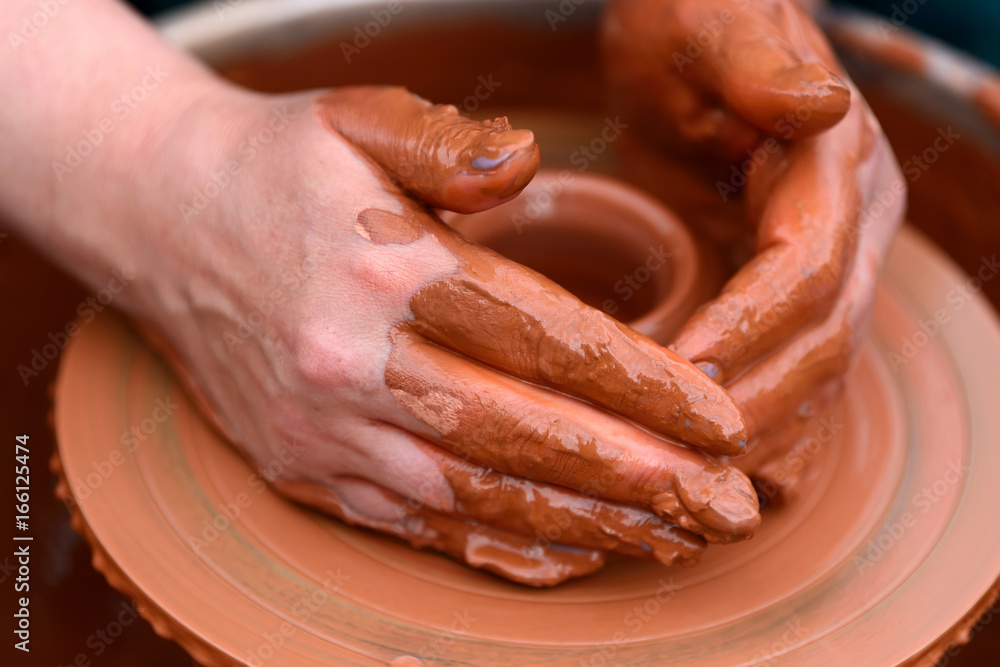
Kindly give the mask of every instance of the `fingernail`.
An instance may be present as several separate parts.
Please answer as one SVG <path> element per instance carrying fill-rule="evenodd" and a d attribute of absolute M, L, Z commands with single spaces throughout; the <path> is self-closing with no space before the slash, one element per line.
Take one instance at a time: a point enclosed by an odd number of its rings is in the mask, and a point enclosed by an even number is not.
<path fill-rule="evenodd" d="M 494 169 L 500 164 L 508 159 L 514 152 L 510 151 L 497 158 L 489 158 L 485 156 L 481 156 L 477 157 L 471 162 L 471 166 L 475 169 L 482 171 L 486 171 Z"/>
<path fill-rule="evenodd" d="M 714 363 L 706 361 L 695 362 L 695 364 L 699 369 L 709 377 L 714 379 L 719 373 L 719 367 Z"/>
<path fill-rule="evenodd" d="M 693 517 L 703 525 L 720 533 L 722 537 L 743 538 L 750 537 L 760 523 L 758 497 L 748 478 L 734 469 L 715 466 L 707 466 L 696 473 L 677 477 L 677 494 L 680 501 Z"/>
<path fill-rule="evenodd" d="M 579 548 L 557 543 L 551 543 L 548 548 L 557 553 L 564 553 L 574 555 L 588 555 L 592 553 L 592 550 Z"/>

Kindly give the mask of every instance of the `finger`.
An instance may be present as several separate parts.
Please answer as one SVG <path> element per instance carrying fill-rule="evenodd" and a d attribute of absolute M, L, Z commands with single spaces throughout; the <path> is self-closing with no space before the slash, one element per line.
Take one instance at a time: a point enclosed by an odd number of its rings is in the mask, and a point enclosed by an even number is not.
<path fill-rule="evenodd" d="M 851 92 L 844 80 L 822 62 L 805 35 L 811 20 L 795 3 L 783 1 L 751 4 L 746 9 L 734 12 L 735 17 L 731 24 L 721 28 L 704 59 L 705 81 L 714 93 L 741 116 L 767 134 L 786 139 L 802 139 L 833 127 L 846 115 L 850 106 Z M 817 31 L 808 30 L 809 38 L 822 40 Z"/>
<path fill-rule="evenodd" d="M 721 12 L 731 13 L 733 8 L 712 0 L 697 3 L 665 2 L 658 0 L 623 0 L 609 3 L 602 18 L 601 33 L 602 60 L 612 99 L 621 106 L 641 135 L 676 152 L 695 146 L 703 157 L 707 154 L 735 160 L 760 139 L 760 132 L 736 113 L 725 107 L 720 96 L 713 93 L 705 80 L 703 47 L 696 41 L 706 35 L 706 21 L 718 21 Z M 689 162 L 701 161 L 693 154 Z"/>
<path fill-rule="evenodd" d="M 652 509 L 656 514 L 711 541 L 726 542 L 749 537 L 758 525 L 757 501 L 749 482 L 742 474 L 694 450 L 658 438 L 606 412 L 560 394 L 525 383 L 455 355 L 402 329 L 392 334 L 393 348 L 385 372 L 386 385 L 404 408 L 429 430 L 425 436 L 461 457 L 500 472 L 552 483 L 613 501 Z M 408 421 L 400 427 L 415 428 Z"/>
<path fill-rule="evenodd" d="M 856 220 L 850 232 L 858 236 L 857 257 L 852 264 L 848 278 L 835 306 L 827 319 L 810 328 L 783 349 L 736 381 L 731 388 L 734 397 L 746 411 L 752 433 L 763 433 L 781 424 L 789 410 L 807 401 L 815 402 L 839 383 L 860 343 L 860 336 L 865 331 L 874 301 L 879 272 L 895 231 L 901 223 L 905 207 L 905 182 L 886 140 L 878 131 L 874 143 L 875 154 L 862 171 L 861 178 L 870 184 L 864 210 L 874 212 L 873 202 L 878 199 L 882 213 L 878 216 L 866 214 Z M 885 205 L 883 197 L 888 192 L 898 193 L 896 199 Z"/>
<path fill-rule="evenodd" d="M 527 184 L 537 171 L 540 155 L 532 133 L 527 130 L 513 130 L 505 117 L 481 122 L 462 117 L 454 106 L 432 104 L 399 87 L 351 87 L 335 89 L 320 99 L 320 114 L 325 123 L 352 143 L 419 199 L 435 207 L 466 213 L 484 210 L 515 197 Z"/>
<path fill-rule="evenodd" d="M 536 545 L 545 546 L 554 542 L 591 550 L 614 551 L 641 558 L 655 558 L 667 566 L 676 562 L 691 564 L 697 561 L 704 546 L 703 539 L 664 521 L 653 513 L 629 506 L 599 500 L 596 488 L 583 494 L 562 487 L 508 475 L 484 468 L 445 451 L 422 438 L 390 424 L 366 422 L 345 426 L 340 431 L 341 451 L 333 475 L 363 478 L 406 498 L 409 506 L 429 508 L 448 515 L 456 515 L 503 530 L 532 538 Z"/>
<path fill-rule="evenodd" d="M 554 485 L 505 474 L 484 468 L 445 451 L 420 438 L 387 425 L 436 463 L 454 493 L 450 503 L 431 506 L 436 510 L 459 515 L 509 532 L 531 537 L 535 546 L 547 546 L 554 542 L 589 550 L 613 551 L 641 558 L 653 557 L 666 566 L 679 563 L 690 565 L 698 561 L 705 544 L 703 539 L 664 521 L 653 513 L 626 505 L 604 501 L 597 498 L 597 488 L 587 490 L 585 495 Z M 440 494 L 428 493 L 425 501 L 432 503 L 441 498 Z M 424 503 L 424 497 L 414 499 Z M 597 486 L 601 480 L 592 480 Z"/>
<path fill-rule="evenodd" d="M 786 347 L 748 372 L 732 384 L 730 391 L 746 412 L 753 433 L 764 433 L 776 427 L 806 402 L 816 400 L 816 394 L 845 373 L 866 327 L 877 283 L 880 257 L 867 248 L 854 264 L 843 293 L 829 316 L 822 322 L 805 331 Z"/>
<path fill-rule="evenodd" d="M 280 480 L 273 483 L 279 492 L 294 500 L 319 509 L 349 524 L 365 527 L 401 538 L 417 548 L 430 548 L 446 554 L 473 567 L 491 572 L 516 582 L 533 586 L 553 586 L 574 577 L 585 576 L 603 567 L 605 559 L 602 553 L 555 545 L 548 549 L 535 546 L 528 538 L 452 517 L 424 508 L 412 507 L 401 497 L 364 480 L 353 478 L 337 478 L 326 485 L 297 481 Z"/>
<path fill-rule="evenodd" d="M 799 493 L 810 460 L 814 458 L 826 440 L 824 434 L 816 438 L 814 434 L 823 432 L 825 420 L 816 421 L 817 411 L 829 408 L 843 390 L 843 378 L 838 378 L 810 390 L 811 399 L 799 404 L 799 409 L 791 414 L 785 414 L 784 419 L 771 430 L 758 437 L 756 446 L 749 455 L 733 461 L 736 466 L 751 478 L 763 508 L 772 505 L 781 506 L 793 500 Z"/>
<path fill-rule="evenodd" d="M 670 348 L 697 364 L 720 383 L 726 383 L 806 326 L 828 314 L 838 294 L 856 247 L 855 222 L 862 205 L 857 163 L 868 158 L 872 148 L 864 143 L 864 111 L 859 108 L 840 125 L 821 136 L 799 142 L 763 164 L 758 179 L 748 186 L 748 211 L 760 210 L 757 237 L 757 255 L 728 282 L 719 297 L 700 309 L 683 328 Z"/>
<path fill-rule="evenodd" d="M 436 230 L 438 238 L 467 263 L 463 269 L 423 288 L 410 300 L 414 329 L 430 340 L 523 379 L 545 385 L 578 396 L 638 422 L 654 430 L 715 453 L 736 454 L 745 446 L 746 432 L 740 413 L 726 392 L 686 360 L 583 302 L 540 274 L 506 260 L 490 250 L 470 244 L 440 225 Z"/>
<path fill-rule="evenodd" d="M 758 437 L 752 450 L 749 454 L 731 462 L 751 479 L 757 492 L 762 511 L 773 504 L 783 505 L 788 495 L 784 493 L 788 480 L 776 477 L 779 467 L 784 474 L 792 473 L 787 466 L 780 465 L 785 455 L 791 451 L 803 430 L 804 420 L 792 417 L 788 426 Z M 790 481 L 797 483 L 797 476 Z"/>

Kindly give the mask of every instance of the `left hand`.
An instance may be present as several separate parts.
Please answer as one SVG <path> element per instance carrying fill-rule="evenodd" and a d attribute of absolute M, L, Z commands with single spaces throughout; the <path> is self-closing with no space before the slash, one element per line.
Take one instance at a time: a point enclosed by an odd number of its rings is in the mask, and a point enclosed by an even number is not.
<path fill-rule="evenodd" d="M 716 209 L 744 184 L 730 182 L 734 161 L 746 175 L 741 215 L 756 232 L 756 253 L 726 284 L 720 296 L 697 311 L 670 346 L 727 387 L 746 417 L 751 437 L 780 427 L 805 404 L 835 394 L 865 331 L 883 258 L 905 212 L 906 185 L 890 147 L 870 109 L 840 67 L 816 24 L 793 0 L 619 0 L 611 3 L 604 20 L 603 45 L 611 85 L 630 122 L 666 152 L 686 159 L 679 178 L 700 178 L 703 193 L 716 189 Z"/>

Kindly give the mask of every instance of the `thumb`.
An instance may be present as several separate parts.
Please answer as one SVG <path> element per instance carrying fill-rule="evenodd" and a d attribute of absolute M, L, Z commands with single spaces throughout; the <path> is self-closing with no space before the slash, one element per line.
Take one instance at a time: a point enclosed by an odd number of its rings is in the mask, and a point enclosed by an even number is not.
<path fill-rule="evenodd" d="M 843 80 L 817 60 L 803 60 L 790 43 L 776 34 L 777 28 L 759 17 L 743 16 L 720 36 L 717 49 L 707 63 L 709 86 L 738 114 L 765 133 L 785 139 L 798 139 L 814 135 L 833 126 L 843 118 L 850 105 L 850 89 Z"/>
<path fill-rule="evenodd" d="M 505 117 L 481 123 L 461 116 L 453 105 L 433 105 L 401 87 L 352 87 L 332 90 L 319 99 L 321 117 L 328 127 L 341 135 L 378 164 L 386 173 L 417 198 L 434 207 L 465 213 L 477 212 L 495 206 L 516 196 L 533 177 L 539 165 L 540 154 L 531 131 L 512 129 Z"/>

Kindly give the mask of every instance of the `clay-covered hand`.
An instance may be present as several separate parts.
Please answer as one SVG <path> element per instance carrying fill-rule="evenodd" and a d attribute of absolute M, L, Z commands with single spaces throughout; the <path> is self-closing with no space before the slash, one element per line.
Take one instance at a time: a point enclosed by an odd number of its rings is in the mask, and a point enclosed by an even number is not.
<path fill-rule="evenodd" d="M 865 329 L 882 261 L 904 214 L 907 187 L 878 122 L 853 84 L 847 79 L 818 28 L 794 0 L 621 0 L 611 3 L 604 21 L 603 42 L 609 78 L 618 102 L 646 139 L 683 160 L 684 169 L 648 171 L 648 178 L 674 181 L 654 190 L 682 192 L 678 207 L 683 215 L 715 222 L 734 212 L 730 207 L 740 192 L 743 206 L 735 211 L 755 232 L 755 252 L 727 283 L 719 297 L 702 307 L 684 327 L 670 347 L 727 386 L 746 416 L 752 437 L 775 428 L 810 402 L 834 394 Z M 703 187 L 680 185 L 683 179 L 697 173 Z"/>
<path fill-rule="evenodd" d="M 138 310 L 219 428 L 257 464 L 282 461 L 278 490 L 355 523 L 399 536 L 526 584 L 547 585 L 600 568 L 607 550 L 654 558 L 666 563 L 694 560 L 707 541 L 724 542 L 749 537 L 759 522 L 757 499 L 746 476 L 709 455 L 738 453 L 748 436 L 740 414 L 728 393 L 686 360 L 588 307 L 546 278 L 467 241 L 442 223 L 427 204 L 459 211 L 478 211 L 516 196 L 537 170 L 539 155 L 531 132 L 511 129 L 504 118 L 480 124 L 460 116 L 454 107 L 433 105 L 398 88 L 350 88 L 278 98 L 230 94 L 208 111 L 187 115 L 165 163 L 180 159 L 192 169 L 175 171 L 161 192 L 184 201 L 229 168 L 229 184 L 180 208 L 185 219 L 167 227 L 148 251 L 153 272 L 162 279 L 151 292 L 157 305 Z"/>

